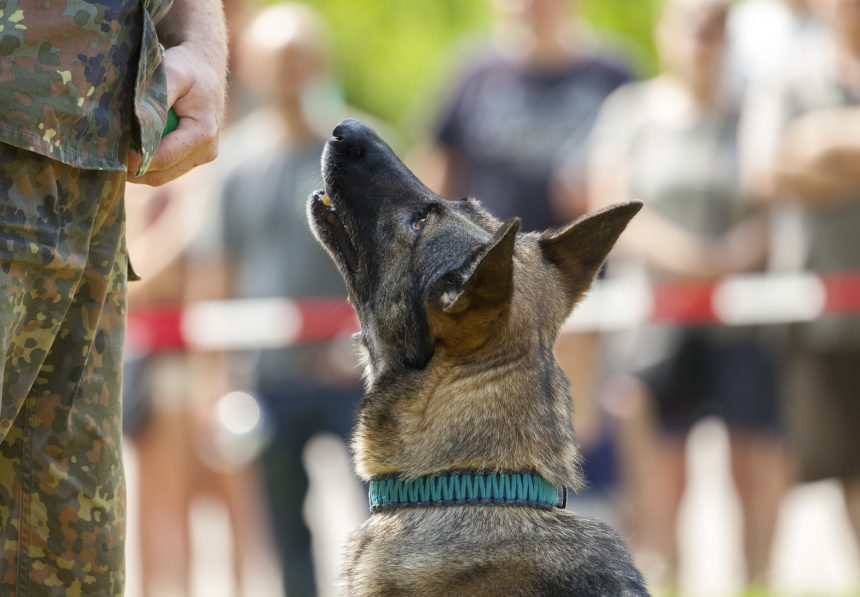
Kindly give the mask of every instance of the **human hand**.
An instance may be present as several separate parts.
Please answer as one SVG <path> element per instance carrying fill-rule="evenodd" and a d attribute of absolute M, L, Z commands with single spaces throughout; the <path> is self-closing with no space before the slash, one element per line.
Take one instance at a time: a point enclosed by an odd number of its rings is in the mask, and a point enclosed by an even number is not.
<path fill-rule="evenodd" d="M 172 107 L 180 119 L 178 129 L 164 137 L 152 159 L 149 170 L 141 176 L 134 176 L 141 161 L 141 153 L 130 149 L 128 168 L 129 182 L 159 186 L 179 177 L 197 166 L 214 160 L 218 153 L 218 145 L 224 106 L 224 73 L 216 71 L 203 48 L 189 41 L 165 50 L 164 65 L 166 72 L 168 105 Z"/>
<path fill-rule="evenodd" d="M 851 106 L 850 108 L 835 108 L 815 111 L 796 118 L 788 127 L 784 136 L 778 162 L 783 169 L 792 170 L 814 167 L 819 160 L 826 159 L 828 154 L 846 145 L 855 144 L 860 130 L 860 110 Z"/>
<path fill-rule="evenodd" d="M 773 197 L 794 200 L 812 208 L 823 207 L 855 197 L 857 188 L 860 183 L 860 141 L 860 109 L 843 107 L 816 111 L 797 118 L 787 127 L 779 150 L 774 160 L 771 175 Z"/>

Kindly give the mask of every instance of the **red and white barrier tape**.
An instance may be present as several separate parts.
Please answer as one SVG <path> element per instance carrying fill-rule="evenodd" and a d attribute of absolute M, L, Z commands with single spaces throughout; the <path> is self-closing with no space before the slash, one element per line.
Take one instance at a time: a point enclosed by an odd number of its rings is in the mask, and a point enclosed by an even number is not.
<path fill-rule="evenodd" d="M 344 298 L 325 298 L 309 300 L 295 300 L 272 298 L 196 302 L 181 308 L 137 309 L 129 312 L 126 344 L 129 349 L 137 351 L 188 349 L 209 350 L 237 350 L 257 348 L 277 348 L 303 343 L 328 340 L 350 334 L 359 328 L 356 313 Z"/>
<path fill-rule="evenodd" d="M 732 276 L 716 282 L 665 283 L 653 287 L 642 281 L 618 280 L 598 281 L 565 325 L 565 331 L 620 331 L 650 323 L 688 325 L 715 323 L 729 325 L 772 324 L 809 321 L 830 315 L 860 312 L 860 274 L 852 273 L 819 275 L 804 273 L 761 276 Z M 342 337 L 358 330 L 358 320 L 353 310 L 344 299 L 325 298 L 310 300 L 265 299 L 198 302 L 178 309 L 134 310 L 129 314 L 127 344 L 131 350 L 171 350 L 175 349 L 228 350 L 281 347 Z"/>

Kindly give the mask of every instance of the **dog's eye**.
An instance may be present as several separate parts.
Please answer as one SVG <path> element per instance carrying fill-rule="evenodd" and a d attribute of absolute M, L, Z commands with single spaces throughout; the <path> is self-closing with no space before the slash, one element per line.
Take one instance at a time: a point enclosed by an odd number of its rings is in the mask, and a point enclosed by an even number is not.
<path fill-rule="evenodd" d="M 422 231 L 430 214 L 438 210 L 438 206 L 434 205 L 430 205 L 414 216 L 411 222 L 411 227 L 413 231 L 417 233 Z"/>
<path fill-rule="evenodd" d="M 412 221 L 412 229 L 416 232 L 420 232 L 423 228 L 425 224 L 427 219 L 426 215 L 422 215 Z"/>

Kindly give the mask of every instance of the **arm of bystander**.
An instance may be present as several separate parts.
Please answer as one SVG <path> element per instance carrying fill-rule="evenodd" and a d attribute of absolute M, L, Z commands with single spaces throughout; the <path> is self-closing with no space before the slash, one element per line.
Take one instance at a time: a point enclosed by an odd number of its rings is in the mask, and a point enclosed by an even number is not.
<path fill-rule="evenodd" d="M 774 164 L 774 191 L 777 196 L 793 197 L 811 206 L 828 204 L 856 196 L 856 192 L 860 185 L 860 108 L 850 107 L 818 110 L 799 117 L 788 125 Z"/>

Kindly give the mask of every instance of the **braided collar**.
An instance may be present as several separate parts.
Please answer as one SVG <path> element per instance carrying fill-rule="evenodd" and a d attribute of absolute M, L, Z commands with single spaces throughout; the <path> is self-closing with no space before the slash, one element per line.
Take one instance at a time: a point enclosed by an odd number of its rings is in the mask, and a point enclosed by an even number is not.
<path fill-rule="evenodd" d="M 455 505 L 524 506 L 550 510 L 556 507 L 565 509 L 567 501 L 567 487 L 558 487 L 535 473 L 517 472 L 481 471 L 464 470 L 424 476 L 411 480 L 405 480 L 395 475 L 377 478 L 370 480 L 368 495 L 371 512 L 411 507 L 451 506 Z"/>

